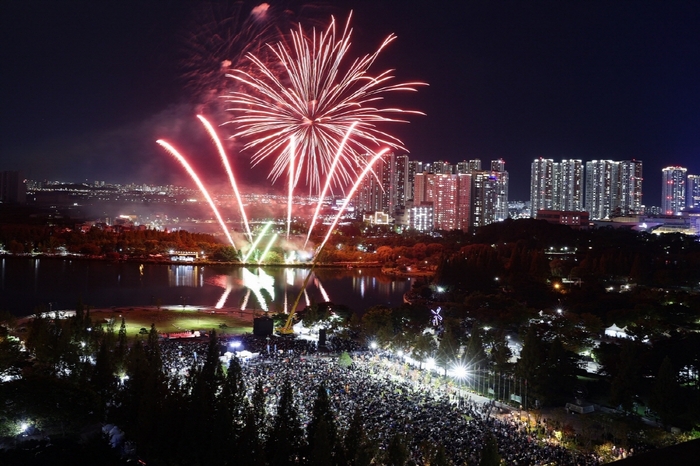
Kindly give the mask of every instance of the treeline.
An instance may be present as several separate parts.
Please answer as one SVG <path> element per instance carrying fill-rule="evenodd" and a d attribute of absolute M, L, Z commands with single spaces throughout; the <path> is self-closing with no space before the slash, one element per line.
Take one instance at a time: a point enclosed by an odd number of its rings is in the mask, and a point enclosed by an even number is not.
<path fill-rule="evenodd" d="M 614 280 L 654 287 L 692 287 L 700 284 L 700 243 L 697 238 L 679 234 L 658 235 L 624 229 L 608 228 L 576 231 L 566 226 L 552 225 L 544 221 L 523 219 L 495 223 L 479 229 L 472 241 L 452 253 L 443 256 L 435 281 L 457 293 L 487 292 L 510 287 L 516 290 L 564 278 L 599 283 Z"/>
<path fill-rule="evenodd" d="M 0 225 L 0 244 L 4 244 L 7 250 L 14 254 L 37 252 L 50 254 L 58 252 L 61 247 L 67 252 L 91 256 L 108 255 L 127 255 L 135 257 L 164 254 L 171 250 L 197 250 L 215 254 L 224 247 L 213 235 L 183 231 L 167 232 L 151 229 L 114 233 L 94 227 L 85 232 L 46 226 L 12 225 Z"/>

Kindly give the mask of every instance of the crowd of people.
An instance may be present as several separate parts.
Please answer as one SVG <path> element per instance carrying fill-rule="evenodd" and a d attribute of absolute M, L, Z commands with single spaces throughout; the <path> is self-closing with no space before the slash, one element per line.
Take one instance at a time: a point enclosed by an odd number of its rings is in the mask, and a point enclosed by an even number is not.
<path fill-rule="evenodd" d="M 402 377 L 396 364 L 380 358 L 378 354 L 351 342 L 336 340 L 328 343 L 334 352 L 320 351 L 316 342 L 291 338 L 244 335 L 233 340 L 221 341 L 222 351 L 246 351 L 254 355 L 241 361 L 247 390 L 252 391 L 260 380 L 266 395 L 268 420 L 272 420 L 277 404 L 278 389 L 284 380 L 291 381 L 302 425 L 309 421 L 317 387 L 322 384 L 327 388 L 335 414 L 338 430 L 346 431 L 357 408 L 362 412 L 366 431 L 384 449 L 396 432 L 404 433 L 413 460 L 418 464 L 425 464 L 425 445 L 442 445 L 454 464 L 478 464 L 486 435 L 493 435 L 497 441 L 499 453 L 507 464 L 518 465 L 556 464 L 561 465 L 597 465 L 601 460 L 592 454 L 584 454 L 564 448 L 553 438 L 535 434 L 514 416 L 493 415 L 493 406 L 465 393 L 438 388 L 421 378 Z M 208 341 L 172 341 L 162 342 L 163 360 L 168 372 L 184 374 L 206 354 Z M 352 368 L 342 368 L 337 363 L 340 350 L 350 352 L 353 357 Z"/>

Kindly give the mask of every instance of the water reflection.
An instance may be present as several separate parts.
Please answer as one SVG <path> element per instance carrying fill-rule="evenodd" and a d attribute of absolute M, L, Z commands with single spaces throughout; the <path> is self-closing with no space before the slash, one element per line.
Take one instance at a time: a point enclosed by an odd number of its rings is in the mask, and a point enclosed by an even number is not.
<path fill-rule="evenodd" d="M 203 286 L 203 281 L 199 280 L 199 267 L 191 265 L 172 265 L 169 269 L 168 280 L 169 286 L 174 287 L 186 286 L 191 287 L 199 287 Z"/>
<path fill-rule="evenodd" d="M 410 280 L 386 277 L 377 269 L 316 268 L 311 273 L 306 288 L 302 289 L 309 272 L 309 268 L 223 266 L 169 265 L 68 260 L 2 257 L 0 261 L 0 309 L 7 310 L 17 315 L 27 315 L 51 301 L 57 309 L 71 309 L 78 300 L 94 308 L 106 308 L 114 306 L 147 306 L 159 302 L 162 306 L 182 305 L 182 296 L 186 296 L 188 305 L 236 311 L 242 308 L 287 313 L 298 299 L 298 307 L 328 301 L 344 305 L 360 312 L 376 304 L 397 305 L 402 302 L 401 295 L 410 288 Z"/>

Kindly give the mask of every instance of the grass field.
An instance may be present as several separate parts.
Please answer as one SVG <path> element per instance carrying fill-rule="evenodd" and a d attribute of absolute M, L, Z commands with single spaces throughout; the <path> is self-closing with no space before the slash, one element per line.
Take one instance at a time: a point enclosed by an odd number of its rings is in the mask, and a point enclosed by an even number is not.
<path fill-rule="evenodd" d="M 183 310 L 179 309 L 131 308 L 128 309 L 106 310 L 91 310 L 91 316 L 94 322 L 106 323 L 108 319 L 114 319 L 114 327 L 117 332 L 123 315 L 125 321 L 128 338 L 136 337 L 142 328 L 150 330 L 151 323 L 155 325 L 159 333 L 171 333 L 194 330 L 208 330 L 215 329 L 218 334 L 238 334 L 252 332 L 252 317 L 250 313 L 241 315 L 237 312 L 219 312 L 213 313 L 209 310 L 187 308 Z"/>

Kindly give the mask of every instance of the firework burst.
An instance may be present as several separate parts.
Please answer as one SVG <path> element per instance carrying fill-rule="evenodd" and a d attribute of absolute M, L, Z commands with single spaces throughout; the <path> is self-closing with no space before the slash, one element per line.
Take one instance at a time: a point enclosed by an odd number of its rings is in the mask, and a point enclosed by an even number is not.
<path fill-rule="evenodd" d="M 246 54 L 251 66 L 232 70 L 228 76 L 242 85 L 241 90 L 232 91 L 226 98 L 233 116 L 229 123 L 235 125 L 234 136 L 245 141 L 244 150 L 253 151 L 251 160 L 254 166 L 267 159 L 274 159 L 269 177 L 273 183 L 290 168 L 290 157 L 294 157 L 294 186 L 304 177 L 310 193 L 319 193 L 323 177 L 331 177 L 333 184 L 343 188 L 353 182 L 366 163 L 361 155 L 374 153 L 380 145 L 405 150 L 400 140 L 380 129 L 377 125 L 389 122 L 406 122 L 402 116 L 421 112 L 378 106 L 385 94 L 396 91 L 415 91 L 420 82 L 392 84 L 392 69 L 373 76 L 368 73 L 381 51 L 396 38 L 392 35 L 388 36 L 374 53 L 355 59 L 347 65 L 352 31 L 349 18 L 340 34 L 334 18 L 326 30 L 305 32 L 301 25 L 291 32 L 289 43 L 283 42 L 268 45 L 268 51 L 276 60 L 263 59 L 255 53 Z M 296 142 L 296 155 L 285 149 L 292 136 Z M 338 166 L 330 170 L 337 150 L 341 152 Z M 347 133 L 351 133 L 345 145 L 341 144 Z"/>

